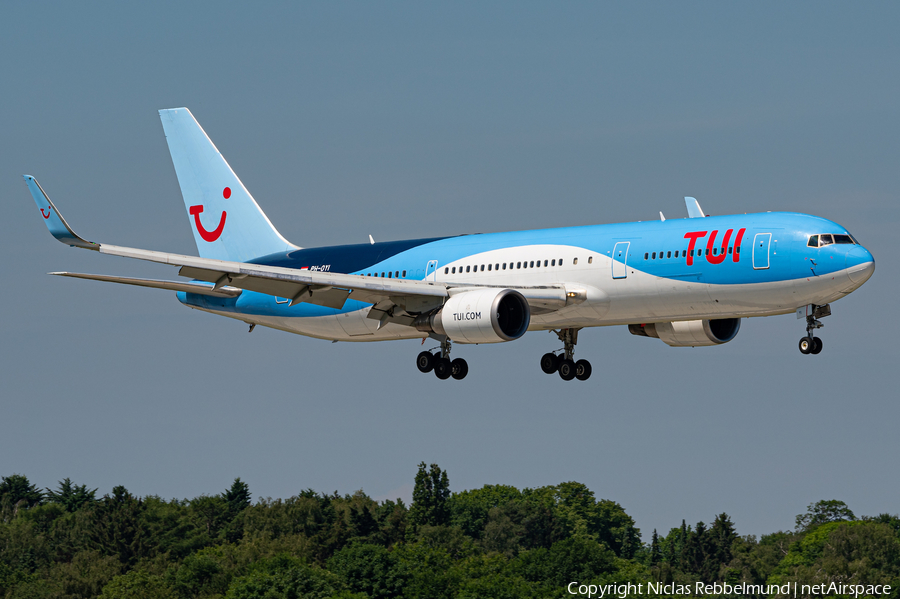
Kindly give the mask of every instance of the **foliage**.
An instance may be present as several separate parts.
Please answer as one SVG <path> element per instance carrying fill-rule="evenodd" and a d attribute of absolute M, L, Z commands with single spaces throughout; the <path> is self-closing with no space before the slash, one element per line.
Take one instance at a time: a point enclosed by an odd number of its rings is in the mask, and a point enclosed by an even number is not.
<path fill-rule="evenodd" d="M 16 516 L 20 508 L 25 509 L 42 504 L 45 496 L 36 486 L 31 484 L 27 477 L 17 474 L 0 478 L 0 510 L 2 510 L 3 520 L 7 520 Z"/>
<path fill-rule="evenodd" d="M 90 504 L 94 502 L 97 489 L 88 490 L 86 485 L 75 486 L 69 478 L 65 478 L 64 480 L 59 482 L 57 491 L 46 489 L 46 496 L 48 502 L 59 504 L 69 512 L 73 512 L 81 508 L 86 504 Z"/>
<path fill-rule="evenodd" d="M 809 505 L 806 513 L 798 515 L 795 520 L 797 532 L 807 532 L 820 525 L 829 522 L 848 521 L 852 521 L 856 519 L 854 514 L 843 501 L 835 500 L 823 500 Z"/>
<path fill-rule="evenodd" d="M 450 516 L 450 510 L 448 504 L 450 493 L 448 476 L 446 472 L 441 470 L 437 464 L 431 464 L 430 470 L 426 472 L 426 465 L 422 461 L 419 465 L 416 476 L 412 502 L 409 513 L 409 520 L 413 528 L 424 525 L 439 526 L 448 524 Z"/>
<path fill-rule="evenodd" d="M 420 463 L 411 508 L 398 501 L 375 501 L 361 491 L 344 496 L 305 490 L 288 499 L 252 498 L 248 485 L 237 478 L 223 493 L 186 500 L 164 500 L 156 496 L 136 497 L 120 486 L 97 500 L 95 491 L 64 478 L 55 490 L 39 491 L 24 475 L 14 474 L 1 479 L 3 517 L 0 521 L 0 598 L 47 598 L 280 599 L 486 599 L 566 597 L 569 582 L 589 584 L 659 582 L 692 585 L 695 581 L 761 584 L 813 584 L 854 581 L 900 587 L 900 518 L 887 514 L 857 519 L 847 505 L 835 500 L 815 502 L 797 520 L 797 531 L 739 537 L 729 516 L 721 512 L 710 523 L 682 524 L 663 535 L 655 531 L 644 545 L 633 520 L 617 502 L 598 498 L 584 485 L 573 481 L 526 490 L 499 484 L 451 494 L 447 471 Z"/>

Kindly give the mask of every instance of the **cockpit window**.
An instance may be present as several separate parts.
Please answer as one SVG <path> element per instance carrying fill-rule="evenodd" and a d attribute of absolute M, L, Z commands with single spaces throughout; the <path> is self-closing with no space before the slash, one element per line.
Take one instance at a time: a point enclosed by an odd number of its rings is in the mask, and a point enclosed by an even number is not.
<path fill-rule="evenodd" d="M 827 234 L 811 235 L 807 243 L 808 247 L 823 247 L 832 244 L 842 244 L 859 245 L 859 243 L 853 236 L 848 233 L 842 234 Z"/>

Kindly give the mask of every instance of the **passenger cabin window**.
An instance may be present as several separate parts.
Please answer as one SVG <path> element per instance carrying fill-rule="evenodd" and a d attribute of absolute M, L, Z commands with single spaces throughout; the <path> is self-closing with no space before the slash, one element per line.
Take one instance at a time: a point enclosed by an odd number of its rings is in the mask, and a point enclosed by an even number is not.
<path fill-rule="evenodd" d="M 492 269 L 492 266 L 493 265 L 489 264 L 487 266 L 489 273 Z"/>
<path fill-rule="evenodd" d="M 449 268 L 447 267 L 445 267 L 445 275 L 448 274 L 449 274 Z"/>
<path fill-rule="evenodd" d="M 578 258 L 577 257 L 573 259 L 573 265 L 577 265 L 578 261 Z"/>
<path fill-rule="evenodd" d="M 652 255 L 652 259 L 656 260 L 656 252 L 653 252 Z"/>
<path fill-rule="evenodd" d="M 506 270 L 507 265 L 505 264 L 507 263 L 503 263 L 502 268 L 504 270 Z"/>
<path fill-rule="evenodd" d="M 649 257 L 649 253 L 645 253 L 644 258 L 644 260 L 647 260 Z"/>
<path fill-rule="evenodd" d="M 544 260 L 544 267 L 547 267 L 548 265 L 548 260 Z"/>
<path fill-rule="evenodd" d="M 406 278 L 407 274 L 407 272 L 408 271 L 404 270 L 402 272 L 402 277 L 405 278 Z"/>
<path fill-rule="evenodd" d="M 554 259 L 553 261 L 552 259 L 551 266 L 556 266 L 556 260 Z"/>
<path fill-rule="evenodd" d="M 453 267 L 451 272 L 452 274 L 456 274 L 456 267 Z"/>
<path fill-rule="evenodd" d="M 592 256 L 589 256 L 588 263 L 591 264 L 592 262 Z"/>
<path fill-rule="evenodd" d="M 518 262 L 517 264 L 517 268 L 520 269 L 521 267 L 521 262 Z"/>
<path fill-rule="evenodd" d="M 392 273 L 390 272 L 387 273 L 388 277 L 388 278 L 392 278 Z"/>
<path fill-rule="evenodd" d="M 667 258 L 671 258 L 671 252 L 670 250 L 667 254 Z"/>

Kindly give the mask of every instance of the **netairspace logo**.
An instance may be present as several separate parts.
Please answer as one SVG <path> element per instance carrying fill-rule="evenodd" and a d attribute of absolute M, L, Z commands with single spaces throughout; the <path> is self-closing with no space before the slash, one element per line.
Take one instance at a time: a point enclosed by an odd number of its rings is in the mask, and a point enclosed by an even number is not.
<path fill-rule="evenodd" d="M 842 584 L 836 583 L 811 585 L 792 583 L 781 585 L 756 585 L 745 583 L 732 584 L 724 583 L 707 584 L 702 582 L 697 582 L 692 585 L 669 583 L 610 583 L 605 585 L 587 584 L 572 581 L 567 587 L 568 594 L 600 599 L 609 598 L 625 599 L 630 596 L 638 596 L 646 594 L 661 595 L 703 596 L 708 595 L 759 595 L 788 597 L 829 596 L 851 596 L 855 598 L 866 596 L 890 595 L 892 587 L 887 585 Z"/>

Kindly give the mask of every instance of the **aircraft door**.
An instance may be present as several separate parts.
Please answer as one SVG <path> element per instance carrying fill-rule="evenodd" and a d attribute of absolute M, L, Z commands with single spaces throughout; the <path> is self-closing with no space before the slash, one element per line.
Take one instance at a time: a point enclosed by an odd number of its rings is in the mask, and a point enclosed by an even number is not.
<path fill-rule="evenodd" d="M 754 236 L 754 241 L 752 259 L 753 269 L 769 269 L 769 257 L 772 233 L 759 233 Z"/>
<path fill-rule="evenodd" d="M 435 275 L 437 270 L 438 262 L 437 260 L 432 260 L 427 263 L 425 274 L 425 280 L 430 281 L 435 281 Z"/>
<path fill-rule="evenodd" d="M 614 247 L 612 258 L 612 279 L 622 279 L 627 277 L 627 263 L 628 251 L 630 246 L 630 242 L 617 242 Z"/>

